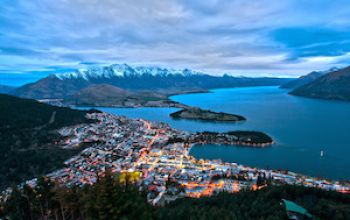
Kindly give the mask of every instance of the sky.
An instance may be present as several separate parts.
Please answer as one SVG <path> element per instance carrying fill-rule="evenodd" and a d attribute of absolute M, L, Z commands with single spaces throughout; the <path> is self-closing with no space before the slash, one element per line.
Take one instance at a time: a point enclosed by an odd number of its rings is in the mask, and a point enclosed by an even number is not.
<path fill-rule="evenodd" d="M 323 70 L 350 65 L 350 0 L 204 0 L 53 0 L 0 0 L 0 78 L 9 78 L 16 74 L 25 77 L 41 77 L 50 73 L 67 72 L 79 68 L 117 63 L 125 63 L 133 65 L 153 65 L 172 68 L 188 68 L 206 72 L 214 75 L 226 73 L 234 75 L 261 76 L 296 77 L 315 70 Z"/>

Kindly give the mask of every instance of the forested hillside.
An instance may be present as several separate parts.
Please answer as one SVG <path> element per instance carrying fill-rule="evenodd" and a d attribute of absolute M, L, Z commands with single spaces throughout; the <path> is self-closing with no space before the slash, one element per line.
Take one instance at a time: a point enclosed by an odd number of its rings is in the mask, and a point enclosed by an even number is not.
<path fill-rule="evenodd" d="M 281 199 L 289 199 L 306 208 L 317 219 L 333 220 L 350 219 L 350 196 L 334 192 L 329 192 L 311 188 L 292 186 L 278 186 L 270 187 L 257 191 L 247 191 L 234 194 L 222 193 L 216 196 L 198 199 L 190 199 L 186 198 L 178 200 L 163 207 L 154 207 L 147 203 L 146 196 L 131 184 L 120 184 L 120 178 L 107 173 L 104 177 L 100 177 L 97 183 L 91 186 L 87 185 L 82 188 L 76 187 L 70 188 L 59 186 L 45 179 L 39 179 L 38 185 L 33 189 L 29 187 L 22 189 L 14 189 L 12 195 L 2 207 L 2 215 L 17 219 L 81 219 L 128 219 L 132 220 L 143 219 L 193 219 L 233 219 L 237 220 L 256 219 L 282 220 L 287 218 L 284 206 L 281 203 Z"/>
<path fill-rule="evenodd" d="M 63 150 L 52 143 L 59 140 L 59 136 L 54 130 L 62 127 L 82 123 L 87 123 L 90 121 L 85 118 L 86 112 L 84 111 L 73 110 L 69 108 L 56 107 L 40 103 L 34 100 L 17 98 L 12 96 L 0 94 L 0 189 L 12 183 L 16 183 L 35 176 L 41 175 L 62 165 L 62 162 L 77 152 L 74 150 Z"/>

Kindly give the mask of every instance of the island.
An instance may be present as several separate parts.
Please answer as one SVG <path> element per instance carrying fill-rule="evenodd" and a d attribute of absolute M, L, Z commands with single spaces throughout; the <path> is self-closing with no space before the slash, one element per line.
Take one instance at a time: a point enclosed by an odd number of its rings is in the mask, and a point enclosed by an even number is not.
<path fill-rule="evenodd" d="M 199 108 L 189 107 L 190 108 L 185 108 L 179 111 L 170 114 L 171 117 L 175 119 L 180 119 L 197 120 L 208 121 L 227 122 L 236 122 L 246 120 L 243 116 L 232 114 L 220 112 L 215 112 L 208 110 L 204 110 Z"/>

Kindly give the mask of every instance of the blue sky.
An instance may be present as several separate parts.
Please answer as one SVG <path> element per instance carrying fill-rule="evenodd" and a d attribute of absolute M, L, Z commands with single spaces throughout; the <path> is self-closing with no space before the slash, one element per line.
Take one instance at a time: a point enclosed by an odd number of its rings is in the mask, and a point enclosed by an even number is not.
<path fill-rule="evenodd" d="M 16 0 L 1 0 L 0 9 L 0 77 L 5 78 L 12 74 L 24 74 L 38 77 L 49 73 L 70 71 L 76 68 L 85 68 L 92 65 L 103 65 L 115 63 L 126 63 L 138 65 L 157 65 L 174 68 L 188 68 L 205 71 L 212 74 L 230 73 L 234 75 L 259 76 L 298 76 L 314 70 L 323 70 L 336 66 L 340 67 L 350 65 L 350 4 L 348 0 L 247 0 L 205 0 L 143 0 L 32 0 L 28 1 Z"/>

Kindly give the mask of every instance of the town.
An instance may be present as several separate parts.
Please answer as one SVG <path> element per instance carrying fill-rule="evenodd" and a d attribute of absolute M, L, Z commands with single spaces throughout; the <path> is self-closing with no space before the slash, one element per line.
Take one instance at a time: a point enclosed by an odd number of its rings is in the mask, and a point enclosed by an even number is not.
<path fill-rule="evenodd" d="M 108 169 L 114 174 L 118 174 L 120 183 L 131 182 L 147 192 L 147 200 L 154 205 L 162 205 L 182 197 L 190 197 L 197 198 L 212 195 L 223 191 L 233 193 L 245 190 L 258 190 L 269 185 L 280 185 L 287 184 L 318 188 L 346 193 L 350 193 L 350 183 L 315 178 L 287 171 L 270 170 L 254 168 L 234 163 L 225 163 L 218 160 L 210 160 L 196 159 L 188 154 L 193 145 L 204 143 L 212 143 L 232 145 L 244 145 L 250 147 L 265 147 L 270 145 L 274 142 L 260 143 L 255 143 L 253 139 L 246 136 L 244 138 L 228 133 L 223 134 L 206 132 L 200 133 L 193 133 L 177 130 L 164 123 L 147 121 L 142 119 L 129 119 L 125 117 L 112 115 L 105 113 L 91 113 L 86 115 L 97 123 L 85 124 L 63 128 L 58 131 L 64 138 L 61 143 L 64 148 L 74 148 L 83 144 L 87 147 L 79 154 L 65 161 L 65 168 L 47 174 L 47 178 L 68 186 L 78 186 L 86 184 L 94 184 L 99 176 Z M 36 179 L 25 182 L 31 186 L 35 186 Z"/>

